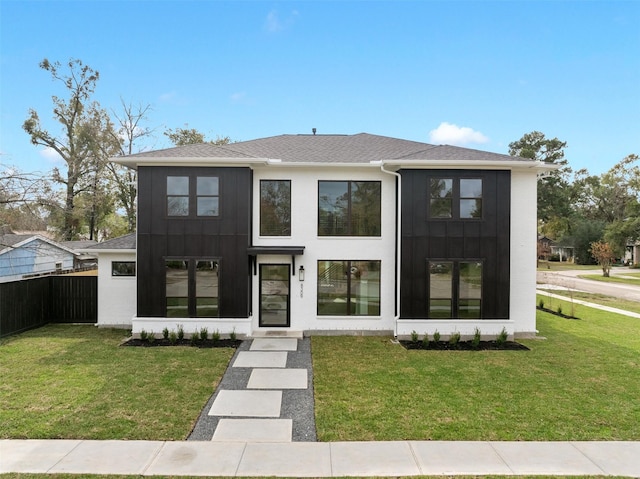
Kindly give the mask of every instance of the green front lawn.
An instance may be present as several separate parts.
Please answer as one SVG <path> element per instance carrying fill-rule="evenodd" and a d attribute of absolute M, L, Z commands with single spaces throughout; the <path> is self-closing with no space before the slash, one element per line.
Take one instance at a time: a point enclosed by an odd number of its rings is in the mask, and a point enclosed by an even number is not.
<path fill-rule="evenodd" d="M 125 334 L 123 330 L 99 329 L 91 325 L 50 325 L 2 340 L 0 346 L 0 438 L 40 438 L 181 440 L 186 438 L 225 370 L 234 350 L 225 348 L 201 349 L 190 347 L 118 347 Z"/>
<path fill-rule="evenodd" d="M 640 320 L 576 306 L 576 314 L 582 320 L 568 320 L 546 313 L 538 313 L 538 327 L 544 339 L 522 341 L 531 351 L 407 351 L 387 338 L 365 337 L 313 337 L 314 387 L 316 398 L 316 423 L 320 441 L 415 440 L 640 440 Z M 563 311 L 570 311 L 569 303 L 562 303 Z"/>

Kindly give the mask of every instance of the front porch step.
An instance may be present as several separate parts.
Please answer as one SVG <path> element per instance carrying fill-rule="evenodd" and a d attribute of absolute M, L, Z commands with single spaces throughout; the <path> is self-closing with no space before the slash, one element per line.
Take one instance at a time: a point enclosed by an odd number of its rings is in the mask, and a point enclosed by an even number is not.
<path fill-rule="evenodd" d="M 251 333 L 251 338 L 290 338 L 303 339 L 303 331 L 283 330 L 258 330 Z"/>

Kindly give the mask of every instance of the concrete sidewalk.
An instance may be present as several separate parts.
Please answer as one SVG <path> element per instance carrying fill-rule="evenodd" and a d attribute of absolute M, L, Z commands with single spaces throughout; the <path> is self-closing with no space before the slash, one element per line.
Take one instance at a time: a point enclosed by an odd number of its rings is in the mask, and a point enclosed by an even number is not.
<path fill-rule="evenodd" d="M 640 442 L 456 442 L 424 441 L 316 443 L 312 442 L 266 443 L 192 441 L 175 442 L 147 441 L 31 440 L 0 440 L 0 473 L 40 473 L 101 474 L 223 476 L 269 476 L 302 477 L 449 475 L 593 475 L 640 476 Z"/>

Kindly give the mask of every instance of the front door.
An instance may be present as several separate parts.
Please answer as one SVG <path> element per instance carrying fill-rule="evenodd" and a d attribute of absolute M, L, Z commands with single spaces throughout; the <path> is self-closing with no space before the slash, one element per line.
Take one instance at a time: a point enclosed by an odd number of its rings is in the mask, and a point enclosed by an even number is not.
<path fill-rule="evenodd" d="M 289 312 L 290 298 L 289 294 L 290 288 L 290 265 L 286 264 L 260 264 L 259 286 L 260 292 L 260 304 L 259 327 L 290 327 L 290 316 Z"/>

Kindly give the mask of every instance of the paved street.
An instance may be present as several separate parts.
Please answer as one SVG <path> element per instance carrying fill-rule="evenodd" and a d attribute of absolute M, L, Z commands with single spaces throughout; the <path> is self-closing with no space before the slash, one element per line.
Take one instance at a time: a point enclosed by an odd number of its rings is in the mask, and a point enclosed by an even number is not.
<path fill-rule="evenodd" d="M 622 299 L 640 302 L 640 286 L 631 285 L 619 283 L 608 283 L 580 278 L 577 276 L 594 274 L 601 275 L 602 269 L 595 269 L 592 270 L 544 271 L 540 269 L 537 273 L 537 282 L 540 284 L 551 284 L 567 288 L 593 293 L 602 294 L 615 297 Z M 616 267 L 611 270 L 611 275 L 623 275 L 640 271 L 630 269 L 626 267 Z"/>

